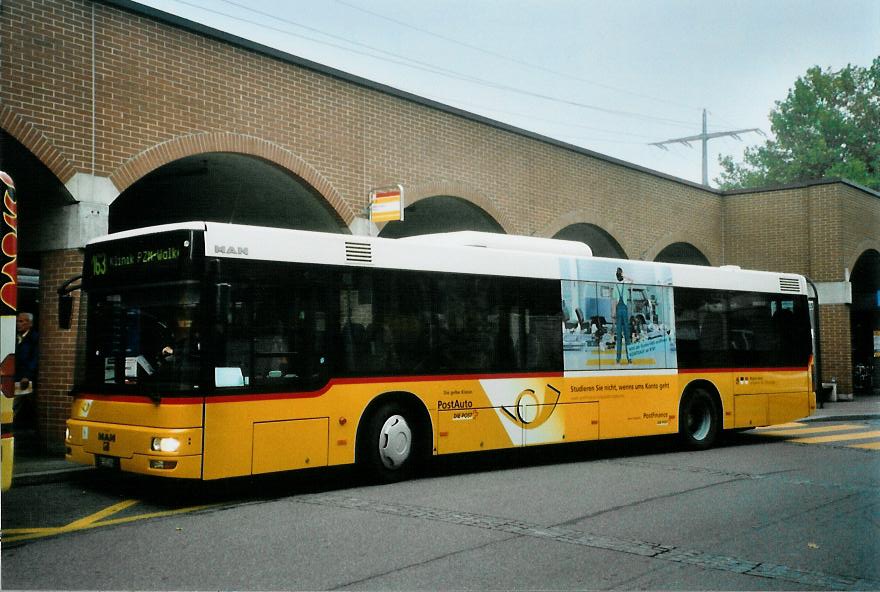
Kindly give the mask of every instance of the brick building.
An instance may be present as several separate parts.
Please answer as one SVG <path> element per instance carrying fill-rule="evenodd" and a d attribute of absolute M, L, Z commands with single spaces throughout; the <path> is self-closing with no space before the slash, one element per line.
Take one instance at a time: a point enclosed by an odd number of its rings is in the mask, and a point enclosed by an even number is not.
<path fill-rule="evenodd" d="M 880 194 L 842 180 L 749 191 L 721 192 L 540 136 L 315 64 L 124 0 L 5 0 L 0 7 L 2 54 L 0 109 L 4 169 L 15 177 L 18 190 L 20 265 L 40 270 L 38 312 L 41 341 L 38 418 L 41 443 L 51 449 L 60 445 L 81 335 L 77 306 L 71 330 L 58 329 L 56 288 L 80 270 L 84 242 L 102 233 L 153 223 L 205 218 L 362 234 L 402 235 L 462 228 L 585 240 L 600 254 L 647 260 L 684 261 L 803 273 L 819 284 L 825 376 L 838 378 L 841 392 L 853 392 L 853 355 L 871 362 L 873 331 L 879 331 L 876 295 L 880 273 Z M 361 217 L 370 189 L 401 183 L 407 192 L 407 222 L 374 228 Z"/>

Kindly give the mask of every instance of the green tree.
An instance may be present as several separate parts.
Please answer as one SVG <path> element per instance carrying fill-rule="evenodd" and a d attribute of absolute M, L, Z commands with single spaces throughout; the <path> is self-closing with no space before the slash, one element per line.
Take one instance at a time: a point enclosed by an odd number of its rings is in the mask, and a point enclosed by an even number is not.
<path fill-rule="evenodd" d="M 730 189 L 763 186 L 838 177 L 875 189 L 880 189 L 880 56 L 866 69 L 850 65 L 836 72 L 813 67 L 797 80 L 784 101 L 777 101 L 769 116 L 774 139 L 768 139 L 764 145 L 746 148 L 742 163 L 736 163 L 730 155 L 718 158 L 723 171 L 715 180 L 722 189 Z"/>

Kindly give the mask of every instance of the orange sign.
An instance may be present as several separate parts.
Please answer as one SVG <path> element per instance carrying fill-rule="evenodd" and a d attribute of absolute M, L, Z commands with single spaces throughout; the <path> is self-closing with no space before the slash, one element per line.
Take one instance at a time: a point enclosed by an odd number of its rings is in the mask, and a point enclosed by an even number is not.
<path fill-rule="evenodd" d="M 371 191 L 370 204 L 370 220 L 375 223 L 402 220 L 404 219 L 404 207 L 403 188 L 400 184 L 394 188 L 377 190 Z"/>

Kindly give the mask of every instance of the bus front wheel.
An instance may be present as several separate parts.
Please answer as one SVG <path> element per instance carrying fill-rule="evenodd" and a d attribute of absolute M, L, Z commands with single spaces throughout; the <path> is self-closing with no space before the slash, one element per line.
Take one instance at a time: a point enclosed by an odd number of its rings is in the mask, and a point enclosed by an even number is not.
<path fill-rule="evenodd" d="M 717 439 L 719 431 L 719 412 L 715 400 L 709 392 L 702 388 L 696 388 L 688 391 L 683 397 L 680 405 L 679 422 L 679 434 L 685 445 L 691 449 L 704 450 L 710 448 Z"/>
<path fill-rule="evenodd" d="M 400 405 L 389 402 L 381 405 L 369 416 L 363 435 L 359 443 L 359 460 L 370 476 L 385 482 L 393 482 L 407 479 L 413 474 L 419 452 L 417 442 L 418 442 L 417 425 L 410 412 Z"/>

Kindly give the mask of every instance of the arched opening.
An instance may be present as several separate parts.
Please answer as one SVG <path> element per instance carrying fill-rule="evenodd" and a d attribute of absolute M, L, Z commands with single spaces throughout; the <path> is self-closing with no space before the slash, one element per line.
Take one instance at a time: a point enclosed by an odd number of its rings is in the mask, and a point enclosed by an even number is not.
<path fill-rule="evenodd" d="M 47 319 L 52 317 L 41 314 L 41 270 L 44 264 L 43 254 L 51 249 L 57 249 L 58 220 L 62 219 L 64 208 L 75 202 L 67 188 L 42 161 L 8 132 L 0 129 L 0 153 L 2 160 L 0 167 L 14 180 L 17 218 L 17 311 L 34 315 L 29 335 L 38 343 L 36 356 L 38 367 L 51 369 L 55 343 L 40 336 L 41 318 Z M 13 422 L 16 435 L 15 450 L 29 452 L 39 450 L 41 446 L 41 418 L 52 415 L 42 393 L 49 390 L 51 381 L 41 382 L 39 372 L 28 377 L 36 385 L 30 394 L 17 397 Z M 26 356 L 16 345 L 19 352 L 17 372 L 22 372 L 21 366 Z M 48 285 L 45 290 L 53 290 L 58 285 Z"/>
<path fill-rule="evenodd" d="M 169 163 L 151 172 L 125 190 L 110 206 L 109 231 L 114 232 L 158 224 L 198 220 L 342 233 L 348 232 L 346 226 L 321 195 L 300 178 L 274 164 L 260 158 L 242 154 L 217 152 L 189 156 Z"/>
<path fill-rule="evenodd" d="M 853 380 L 854 392 L 860 394 L 872 394 L 880 389 L 880 338 L 880 253 L 875 250 L 868 250 L 860 256 L 855 265 L 850 278 L 852 286 L 852 303 L 850 311 L 852 350 Z"/>
<path fill-rule="evenodd" d="M 594 256 L 601 257 L 628 259 L 627 255 L 621 246 L 614 237 L 598 226 L 586 223 L 578 223 L 567 226 L 555 234 L 553 238 L 583 242 L 591 248 Z"/>
<path fill-rule="evenodd" d="M 378 235 L 385 238 L 399 238 L 434 233 L 450 232 L 467 230 L 497 233 L 504 233 L 503 227 L 481 208 L 466 200 L 452 196 L 433 196 L 419 201 L 405 208 L 403 221 L 388 222 Z"/>
<path fill-rule="evenodd" d="M 695 265 L 707 266 L 711 265 L 707 257 L 698 249 L 689 243 L 680 242 L 670 244 L 666 247 L 655 257 L 654 261 L 658 262 Z"/>
<path fill-rule="evenodd" d="M 15 138 L 4 130 L 0 130 L 0 153 L 2 160 L 0 167 L 12 177 L 15 182 L 18 218 L 18 239 L 19 259 L 18 263 L 20 267 L 39 267 L 39 258 L 40 244 L 43 240 L 45 232 L 58 231 L 46 227 L 48 213 L 74 203 L 74 199 L 61 181 L 31 152 Z"/>

